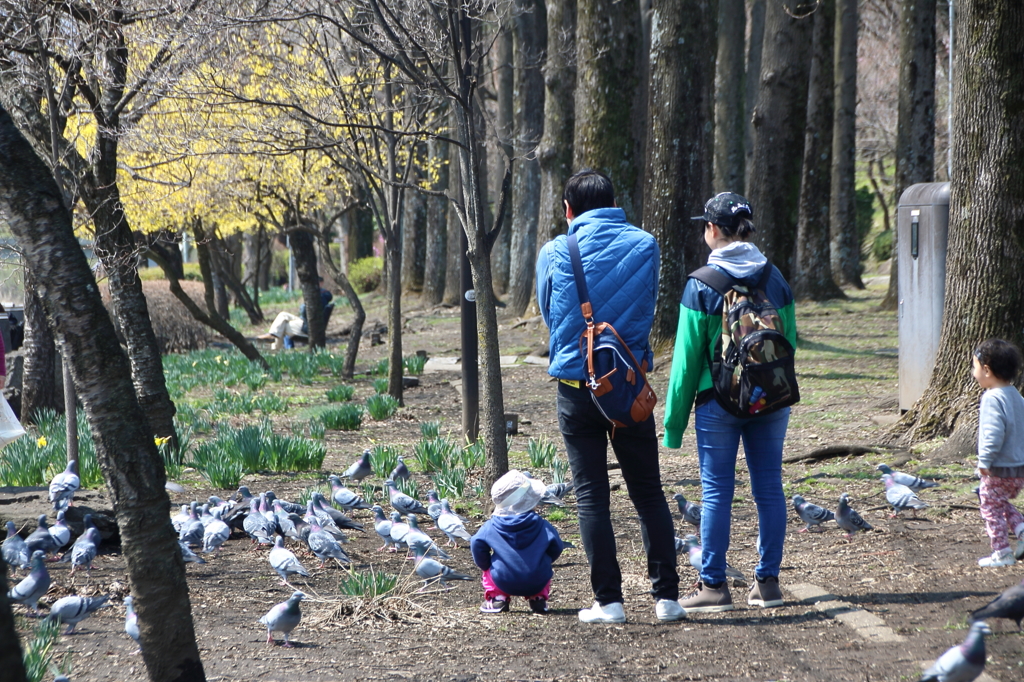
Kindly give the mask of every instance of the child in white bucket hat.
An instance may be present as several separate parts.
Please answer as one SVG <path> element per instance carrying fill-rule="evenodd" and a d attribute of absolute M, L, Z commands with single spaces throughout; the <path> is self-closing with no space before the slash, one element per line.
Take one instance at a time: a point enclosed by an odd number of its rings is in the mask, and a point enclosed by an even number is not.
<path fill-rule="evenodd" d="M 490 491 L 496 508 L 491 518 L 480 527 L 470 544 L 474 562 L 483 572 L 484 601 L 480 609 L 482 613 L 500 613 L 508 610 L 512 595 L 525 597 L 534 613 L 546 614 L 552 576 L 552 563 L 562 552 L 563 544 L 555 528 L 534 510 L 547 489 L 539 480 L 529 478 L 517 470 L 511 470 L 496 481 Z"/>

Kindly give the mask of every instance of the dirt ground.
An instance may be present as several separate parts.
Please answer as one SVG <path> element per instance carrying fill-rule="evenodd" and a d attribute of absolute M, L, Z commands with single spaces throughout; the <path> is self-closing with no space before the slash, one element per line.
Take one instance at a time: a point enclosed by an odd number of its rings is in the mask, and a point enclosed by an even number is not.
<path fill-rule="evenodd" d="M 339 597 L 338 584 L 345 571 L 333 565 L 321 571 L 313 558 L 300 556 L 313 578 L 293 583 L 313 596 L 302 604 L 304 620 L 294 633 L 295 649 L 268 646 L 258 618 L 291 593 L 268 567 L 266 548 L 254 549 L 238 535 L 204 565 L 188 565 L 193 613 L 207 677 L 211 680 L 646 680 L 916 680 L 923 661 L 935 658 L 966 635 L 966 615 L 1024 576 L 1024 566 L 982 570 L 975 559 L 990 552 L 971 492 L 973 465 L 968 461 L 930 468 L 925 447 L 911 453 L 886 453 L 785 465 L 786 491 L 832 507 L 843 490 L 876 530 L 848 543 L 833 522 L 821 533 L 798 533 L 803 523 L 791 512 L 781 579 L 782 588 L 809 583 L 881 619 L 903 641 L 871 642 L 847 624 L 787 594 L 786 606 L 766 611 L 745 606 L 746 587 L 733 587 L 736 612 L 691 616 L 680 623 L 658 624 L 649 594 L 638 525 L 623 486 L 613 493 L 613 515 L 625 584 L 627 623 L 619 626 L 582 625 L 575 613 L 592 602 L 583 550 L 567 550 L 555 565 L 550 615 L 534 617 L 520 600 L 509 614 L 485 617 L 478 612 L 482 591 L 467 546 L 454 551 L 449 565 L 474 577 L 451 590 L 417 594 L 418 583 L 408 582 L 399 596 L 378 607 Z M 875 312 L 886 282 L 878 279 L 848 300 L 798 307 L 801 342 L 797 363 L 803 401 L 794 408 L 785 454 L 799 454 L 833 444 L 876 444 L 896 413 L 896 320 L 892 314 Z M 114 604 L 59 641 L 57 654 L 68 653 L 74 682 L 145 679 L 144 669 L 123 629 L 125 574 L 117 548 L 107 548 L 90 576 L 76 575 L 72 584 L 65 563 L 50 567 L 55 582 L 47 602 L 69 593 L 112 593 Z M 419 438 L 419 422 L 441 418 L 444 430 L 457 428 L 461 414 L 456 371 L 423 374 L 420 387 L 406 391 L 404 408 L 388 422 L 366 421 L 358 432 L 328 432 L 328 456 L 320 477 L 343 471 L 371 441 L 411 446 Z M 527 438 L 545 436 L 561 446 L 554 409 L 555 388 L 543 367 L 519 363 L 503 372 L 506 411 L 520 414 L 520 434 L 514 438 L 512 464 L 525 467 Z M 874 465 L 896 457 L 904 461 L 900 468 L 942 478 L 942 487 L 921 494 L 931 506 L 915 520 L 889 519 Z M 458 312 L 406 304 L 405 351 L 425 350 L 432 356 L 458 355 Z M 992 622 L 987 673 L 1000 682 L 1024 681 L 1024 638 L 1009 621 Z M 742 464 L 735 501 L 730 563 L 749 576 L 756 561 L 756 516 Z M 688 430 L 681 450 L 661 451 L 665 494 L 682 491 L 688 499 L 701 499 L 694 437 Z M 377 553 L 378 539 L 368 522 L 369 534 L 353 533 L 346 549 L 358 568 L 408 575 L 411 563 L 399 556 Z M 547 344 L 544 326 L 502 318 L 502 354 L 523 356 Z M 243 480 L 254 491 L 273 489 L 289 499 L 314 482 L 311 475 Z M 171 496 L 175 504 L 233 492 L 211 490 L 196 477 L 185 479 L 186 493 Z M 325 389 L 269 384 L 267 389 L 310 402 Z M 564 537 L 580 544 L 571 500 L 564 519 L 554 522 Z M 663 353 L 651 383 L 664 396 L 669 362 Z M 363 369 L 384 355 L 385 346 L 365 347 L 358 366 Z M 368 378 L 356 379 L 357 401 L 373 393 Z M 679 568 L 684 587 L 697 578 L 685 559 Z M 472 516 L 482 505 L 463 503 L 458 510 Z M 430 488 L 429 480 L 419 473 L 421 492 Z M 469 524 L 471 532 L 485 519 L 477 515 Z M 369 512 L 356 512 L 357 521 L 370 521 Z M 21 619 L 23 634 L 32 623 Z"/>

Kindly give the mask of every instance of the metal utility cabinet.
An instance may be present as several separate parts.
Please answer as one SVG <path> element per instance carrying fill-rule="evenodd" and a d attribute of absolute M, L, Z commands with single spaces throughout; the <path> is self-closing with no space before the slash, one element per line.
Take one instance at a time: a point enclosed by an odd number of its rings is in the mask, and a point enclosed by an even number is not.
<path fill-rule="evenodd" d="M 950 183 L 916 183 L 905 190 L 899 200 L 897 223 L 898 299 L 898 324 L 899 346 L 898 357 L 899 405 L 901 412 L 911 409 L 927 387 L 934 365 L 940 339 L 943 311 L 949 212 Z"/>

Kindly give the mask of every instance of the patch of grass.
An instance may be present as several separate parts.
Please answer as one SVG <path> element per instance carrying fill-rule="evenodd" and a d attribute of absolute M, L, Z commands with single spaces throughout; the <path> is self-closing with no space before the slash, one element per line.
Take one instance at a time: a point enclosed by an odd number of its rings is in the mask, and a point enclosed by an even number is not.
<path fill-rule="evenodd" d="M 356 405 L 342 405 L 340 406 L 333 406 L 323 410 L 318 416 L 326 428 L 334 430 L 343 430 L 350 431 L 359 429 L 361 425 L 363 416 L 363 407 Z"/>
<path fill-rule="evenodd" d="M 315 417 L 308 420 L 308 429 L 309 437 L 318 440 L 324 440 L 326 433 L 326 427 L 323 421 L 319 417 Z"/>
<path fill-rule="evenodd" d="M 415 499 L 419 499 L 419 492 L 418 483 L 415 478 L 410 477 L 410 479 L 395 481 L 395 484 L 399 491 Z"/>
<path fill-rule="evenodd" d="M 372 483 L 365 482 L 360 484 L 361 495 L 366 503 L 373 505 L 378 497 L 379 487 Z"/>
<path fill-rule="evenodd" d="M 54 650 L 59 640 L 63 624 L 58 620 L 49 621 L 43 620 L 38 623 L 34 629 L 30 638 L 26 638 L 23 659 L 26 670 L 26 679 L 30 682 L 42 682 L 52 667 L 58 667 L 61 672 L 68 672 L 70 668 L 70 654 L 64 654 L 59 666 L 55 664 L 54 658 L 56 654 Z"/>
<path fill-rule="evenodd" d="M 943 627 L 944 630 L 950 631 L 965 630 L 970 627 L 967 614 L 963 614 L 957 619 L 949 619 Z"/>
<path fill-rule="evenodd" d="M 410 375 L 422 375 L 427 359 L 426 357 L 415 355 L 404 357 L 403 360 L 403 366 L 405 374 Z"/>
<path fill-rule="evenodd" d="M 555 445 L 544 437 L 538 439 L 530 438 L 527 445 L 527 453 L 531 466 L 535 468 L 546 468 L 550 466 L 557 453 Z"/>
<path fill-rule="evenodd" d="M 547 514 L 547 521 L 557 522 L 565 520 L 567 517 L 567 512 L 560 508 L 555 508 Z"/>
<path fill-rule="evenodd" d="M 486 449 L 483 439 L 478 439 L 477 441 L 462 448 L 461 453 L 460 462 L 465 469 L 480 468 L 486 464 Z"/>
<path fill-rule="evenodd" d="M 389 370 L 389 360 L 385 358 L 380 360 L 369 370 L 369 374 L 379 376 L 388 374 Z"/>
<path fill-rule="evenodd" d="M 467 481 L 467 470 L 461 467 L 451 467 L 435 473 L 432 479 L 437 490 L 441 498 L 454 498 L 456 499 L 464 497 Z"/>
<path fill-rule="evenodd" d="M 37 417 L 37 426 L 28 428 L 26 435 L 6 446 L 0 459 L 0 485 L 21 486 L 32 486 L 47 485 L 54 475 L 64 470 L 67 460 L 66 418 L 52 410 L 41 410 Z M 78 410 L 77 435 L 79 451 L 79 474 L 82 488 L 95 488 L 105 484 L 96 459 L 95 446 L 84 411 Z"/>
<path fill-rule="evenodd" d="M 372 567 L 367 573 L 354 570 L 349 571 L 339 582 L 339 590 L 342 595 L 355 597 L 374 598 L 385 596 L 393 592 L 398 584 L 398 576 L 381 572 L 376 572 Z"/>
<path fill-rule="evenodd" d="M 441 422 L 437 420 L 433 420 L 420 423 L 420 430 L 422 438 L 439 438 Z"/>
<path fill-rule="evenodd" d="M 382 479 L 386 479 L 398 463 L 398 457 L 402 454 L 400 449 L 396 446 L 387 444 L 375 444 L 370 450 L 370 460 L 371 466 L 376 476 Z"/>
<path fill-rule="evenodd" d="M 420 440 L 414 447 L 414 452 L 422 470 L 426 473 L 432 473 L 447 468 L 454 459 L 458 448 L 455 442 L 443 437 Z"/>
<path fill-rule="evenodd" d="M 327 391 L 326 396 L 329 402 L 345 402 L 350 400 L 353 398 L 355 391 L 355 387 L 348 385 L 342 384 L 331 388 Z"/>
<path fill-rule="evenodd" d="M 378 394 L 369 397 L 366 401 L 366 408 L 372 419 L 376 421 L 381 421 L 390 418 L 397 412 L 399 405 L 398 400 L 392 396 L 387 394 Z"/>
<path fill-rule="evenodd" d="M 552 478 L 552 482 L 556 484 L 565 482 L 569 466 L 568 467 L 568 462 L 556 456 L 551 462 Z"/>
<path fill-rule="evenodd" d="M 388 389 L 388 380 L 385 376 L 381 378 L 377 378 L 373 380 L 373 386 L 375 394 L 385 394 Z"/>
<path fill-rule="evenodd" d="M 199 444 L 193 452 L 191 464 L 212 484 L 223 489 L 236 488 L 243 474 L 264 471 L 278 472 L 319 470 L 326 455 L 326 447 L 324 441 L 275 434 L 269 421 L 265 419 L 258 425 L 248 425 L 237 429 L 225 426 L 220 429 L 215 437 Z"/>
<path fill-rule="evenodd" d="M 214 487 L 220 489 L 233 489 L 237 488 L 244 472 L 241 462 L 221 457 L 219 448 L 212 444 L 204 443 L 198 446 L 193 454 L 192 465 Z"/>
<path fill-rule="evenodd" d="M 319 492 L 329 501 L 332 499 L 332 492 L 330 486 L 325 484 L 310 486 L 305 488 L 299 493 L 297 501 L 298 504 L 305 505 L 313 498 L 313 494 Z"/>

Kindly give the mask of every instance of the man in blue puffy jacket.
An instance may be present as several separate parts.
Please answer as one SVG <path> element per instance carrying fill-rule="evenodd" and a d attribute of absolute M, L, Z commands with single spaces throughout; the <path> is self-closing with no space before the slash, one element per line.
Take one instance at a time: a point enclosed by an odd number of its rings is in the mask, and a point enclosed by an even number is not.
<path fill-rule="evenodd" d="M 558 380 L 557 414 L 575 484 L 581 537 L 589 561 L 595 604 L 578 612 L 582 622 L 620 623 L 625 621 L 620 572 L 610 514 L 610 491 L 606 463 L 610 424 L 596 406 L 583 382 L 585 375 L 578 342 L 585 329 L 565 235 L 558 237 L 544 245 L 537 262 L 537 299 L 550 333 L 550 374 Z M 647 369 L 653 368 L 653 354 L 648 341 L 658 289 L 659 248 L 654 237 L 627 222 L 624 211 L 616 207 L 612 182 L 598 171 L 583 170 L 568 179 L 563 194 L 569 231 L 577 236 L 595 320 L 611 323 L 636 357 Z M 654 416 L 642 424 L 627 428 L 616 428 L 611 443 L 633 504 L 638 512 L 658 619 L 667 621 L 678 620 L 686 615 L 678 603 L 678 580 L 672 518 L 661 484 Z"/>

